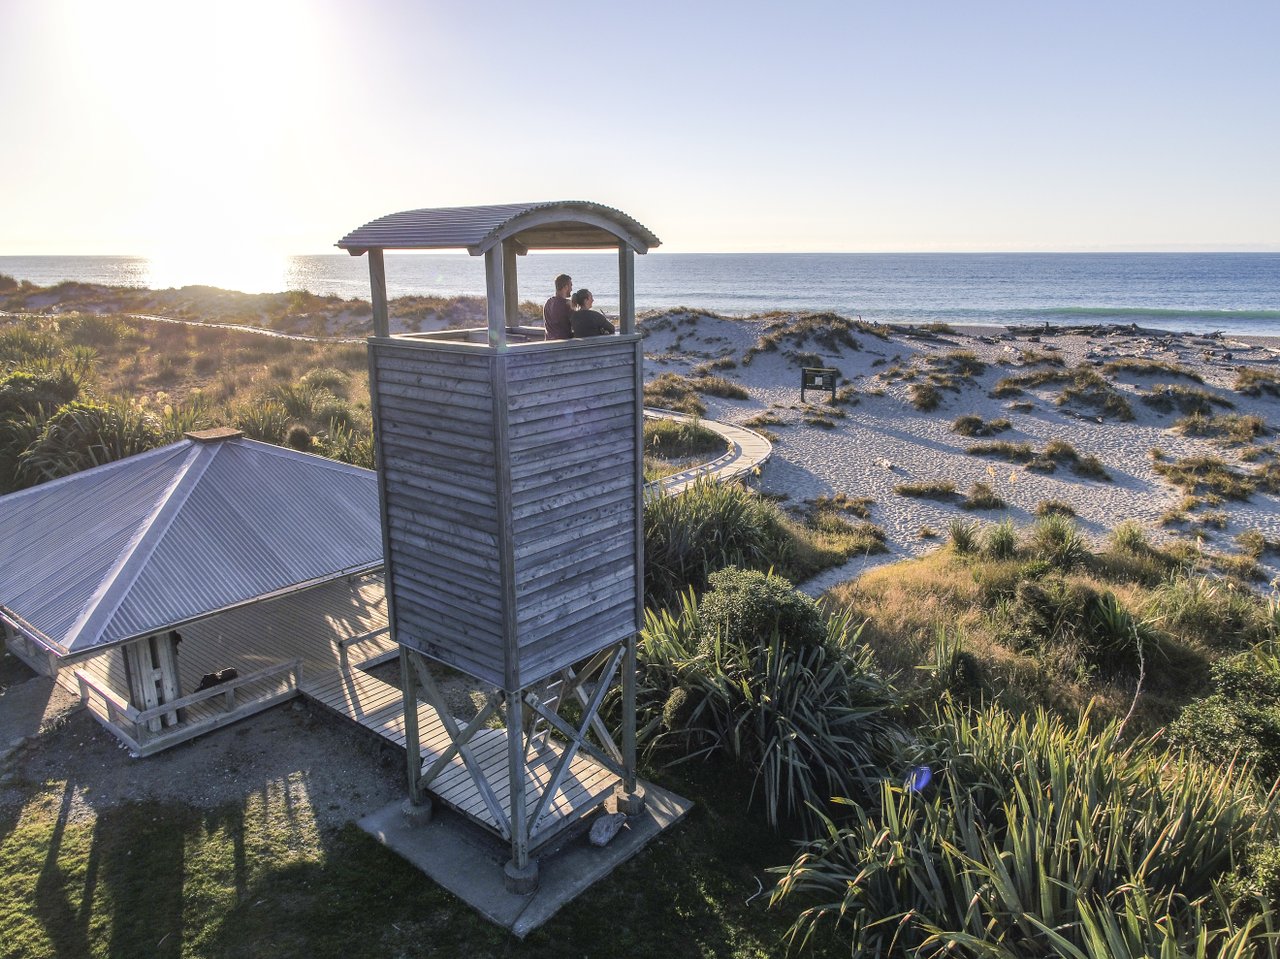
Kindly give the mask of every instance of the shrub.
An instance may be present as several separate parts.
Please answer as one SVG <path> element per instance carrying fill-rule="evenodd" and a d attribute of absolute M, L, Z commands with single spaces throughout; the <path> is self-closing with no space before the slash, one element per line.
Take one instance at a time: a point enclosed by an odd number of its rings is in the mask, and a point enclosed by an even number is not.
<path fill-rule="evenodd" d="M 310 451 L 312 447 L 312 436 L 307 427 L 301 424 L 294 424 L 288 429 L 284 439 L 284 445 L 297 451 Z"/>
<path fill-rule="evenodd" d="M 346 395 L 350 384 L 350 379 L 347 373 L 333 367 L 311 368 L 298 380 L 301 385 L 317 391 L 327 391 L 340 396 Z"/>
<path fill-rule="evenodd" d="M 1170 730 L 1172 744 L 1192 747 L 1207 759 L 1224 764 L 1235 760 L 1250 763 L 1263 783 L 1271 784 L 1280 774 L 1280 660 L 1260 650 L 1254 650 L 1218 660 L 1211 668 L 1212 695 L 1188 704 Z"/>
<path fill-rule="evenodd" d="M 699 601 L 698 609 L 703 638 L 701 646 L 708 649 L 716 639 L 751 646 L 766 643 L 775 631 L 783 643 L 799 647 L 816 645 L 825 641 L 825 622 L 817 604 L 809 597 L 795 590 L 789 582 L 778 576 L 731 566 L 708 575 L 708 588 Z"/>
<path fill-rule="evenodd" d="M 1169 758 L 1158 741 L 1142 738 L 1126 744 L 1116 723 L 1095 731 L 1087 717 L 1072 725 L 1042 711 L 1018 719 L 993 706 L 976 714 L 945 705 L 923 750 L 933 774 L 932 785 L 921 788 L 922 776 L 911 775 L 905 787 L 885 781 L 875 805 L 847 804 L 848 826 L 827 822 L 822 836 L 808 845 L 779 880 L 772 902 L 806 905 L 791 931 L 792 946 L 804 944 L 819 928 L 834 927 L 856 955 L 939 955 L 959 949 L 966 954 L 1018 959 L 1051 955 L 1092 959 L 1190 955 L 1189 945 L 1201 941 L 1201 954 L 1244 956 L 1265 953 L 1268 930 L 1278 922 L 1267 901 L 1243 900 L 1242 914 L 1262 913 L 1238 927 L 1232 913 L 1206 907 L 1229 877 L 1239 852 L 1272 844 L 1276 817 L 1240 770 Z"/>
<path fill-rule="evenodd" d="M 1257 415 L 1228 414 L 1211 416 L 1199 412 L 1195 412 L 1176 422 L 1173 427 L 1185 435 L 1211 438 L 1224 443 L 1239 444 L 1247 444 L 1268 432 L 1265 422 Z"/>
<path fill-rule="evenodd" d="M 722 757 L 745 769 L 755 781 L 747 804 L 759 801 L 771 826 L 797 820 L 813 822 L 835 795 L 859 795 L 870 791 L 880 764 L 901 737 L 896 691 L 873 670 L 870 652 L 860 644 L 846 617 L 836 616 L 826 624 L 824 640 L 814 644 L 788 643 L 778 630 L 748 642 L 717 631 L 706 644 L 700 604 L 687 592 L 677 612 L 648 612 L 639 643 L 640 730 L 656 754 L 674 755 L 673 762 Z"/>

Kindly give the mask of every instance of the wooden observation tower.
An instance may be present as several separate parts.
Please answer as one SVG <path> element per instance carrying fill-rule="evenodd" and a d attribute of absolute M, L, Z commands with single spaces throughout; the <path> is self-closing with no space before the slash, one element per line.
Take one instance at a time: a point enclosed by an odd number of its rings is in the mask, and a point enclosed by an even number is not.
<path fill-rule="evenodd" d="M 410 800 L 429 814 L 431 797 L 446 803 L 511 843 L 508 887 L 524 893 L 537 887 L 536 851 L 561 831 L 608 802 L 632 815 L 644 808 L 635 768 L 635 643 L 643 612 L 642 457 L 642 342 L 635 328 L 634 257 L 660 244 L 656 235 L 622 212 L 586 201 L 412 210 L 376 219 L 344 237 L 337 246 L 369 258 L 374 330 L 369 349 L 390 619 L 401 653 Z M 617 250 L 621 319 L 619 335 L 545 342 L 543 328 L 520 325 L 516 261 L 528 251 L 544 249 Z M 383 251 L 458 249 L 486 258 L 487 328 L 390 335 Z M 451 715 L 430 664 L 447 666 L 485 684 L 487 699 L 466 723 Z M 597 713 L 610 687 L 621 681 L 623 710 L 622 742 L 616 743 Z M 551 276 L 538 276 L 537 289 L 550 293 Z"/>

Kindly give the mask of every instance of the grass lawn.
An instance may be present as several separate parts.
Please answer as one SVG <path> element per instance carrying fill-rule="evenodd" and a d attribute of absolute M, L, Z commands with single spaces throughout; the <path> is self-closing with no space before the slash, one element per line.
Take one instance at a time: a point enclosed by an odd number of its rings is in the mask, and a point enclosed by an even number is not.
<path fill-rule="evenodd" d="M 728 771 L 703 766 L 689 779 L 664 781 L 698 803 L 686 820 L 521 942 L 491 924 L 351 824 L 330 832 L 318 827 L 304 791 L 282 782 L 252 793 L 242 802 L 208 810 L 177 803 L 125 803 L 66 821 L 74 782 L 28 783 L 23 805 L 0 813 L 0 872 L 6 889 L 0 913 L 0 954 L 6 957 L 208 957 L 591 956 L 777 956 L 791 916 L 767 909 L 768 868 L 789 862 L 793 847 L 740 810 L 749 787 Z M 746 905 L 762 876 L 767 892 Z"/>

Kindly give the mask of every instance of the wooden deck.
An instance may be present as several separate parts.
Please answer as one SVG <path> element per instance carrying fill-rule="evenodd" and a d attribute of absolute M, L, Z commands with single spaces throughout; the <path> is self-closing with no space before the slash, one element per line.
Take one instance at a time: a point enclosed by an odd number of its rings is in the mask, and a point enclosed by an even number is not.
<path fill-rule="evenodd" d="M 299 692 L 315 703 L 358 724 L 403 749 L 406 743 L 402 690 L 357 668 L 346 671 L 338 670 L 303 681 Z M 533 837 L 535 846 L 544 843 L 586 811 L 604 802 L 621 779 L 605 767 L 580 753 L 575 756 Z M 428 788 L 434 796 L 506 839 L 506 827 L 491 812 L 462 759 L 456 755 Z M 503 728 L 479 730 L 468 744 L 492 788 L 504 817 L 510 819 L 506 732 Z M 560 744 L 550 739 L 530 749 L 526 765 L 526 814 L 532 816 L 545 787 L 549 784 L 562 753 Z M 437 710 L 422 702 L 418 708 L 420 752 L 424 770 L 443 754 L 451 740 Z"/>

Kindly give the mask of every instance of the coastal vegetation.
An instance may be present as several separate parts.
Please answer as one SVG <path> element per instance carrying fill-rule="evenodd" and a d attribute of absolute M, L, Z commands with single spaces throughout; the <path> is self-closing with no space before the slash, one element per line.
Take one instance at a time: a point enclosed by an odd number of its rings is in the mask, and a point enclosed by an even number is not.
<path fill-rule="evenodd" d="M 946 533 L 927 553 L 867 570 L 814 601 L 791 586 L 837 564 L 887 550 L 886 521 L 911 503 L 880 504 L 857 487 L 774 497 L 741 485 L 703 484 L 644 502 L 646 625 L 639 645 L 639 724 L 644 776 L 697 802 L 690 819 L 593 889 L 521 945 L 523 955 L 592 954 L 605 939 L 625 954 L 1001 956 L 1275 955 L 1280 831 L 1271 787 L 1280 765 L 1280 612 L 1257 588 L 1258 561 L 1278 548 L 1262 528 L 1234 535 L 1223 504 L 1280 488 L 1280 467 L 1266 454 L 1249 470 L 1223 456 L 1162 454 L 1151 467 L 1185 493 L 1183 517 L 1240 552 L 1223 555 L 1188 537 L 1160 539 L 1136 522 L 1093 539 L 1064 499 L 1040 499 L 1027 525 L 1008 516 L 927 518 Z M 377 954 L 408 954 L 429 933 L 433 949 L 503 955 L 511 942 L 352 825 L 323 831 L 306 805 L 265 788 L 208 809 L 192 802 L 123 802 L 68 816 L 71 801 L 84 802 L 86 782 L 14 776 L 15 802 L 0 808 L 0 870 L 10 892 L 0 914 L 3 941 L 19 955 L 252 955 L 264 942 L 275 954 L 350 955 L 353 941 Z M 372 466 L 372 434 L 362 345 L 289 340 L 123 317 L 71 313 L 0 326 L 0 479 L 12 489 L 180 437 L 204 425 L 236 425 L 250 435 Z M 735 368 L 717 359 L 690 374 L 664 373 L 650 382 L 645 400 L 667 407 L 685 403 L 696 419 L 651 421 L 643 434 L 649 470 L 677 469 L 725 448 L 696 418 L 706 410 L 706 379 Z M 1202 387 L 1154 386 L 1150 395 L 1186 417 L 1166 448 L 1183 453 L 1193 439 L 1264 447 L 1265 421 L 1249 413 L 1219 415 L 1231 402 Z M 1121 415 L 1121 391 L 1092 368 L 1069 367 L 1052 351 L 1023 351 L 1018 389 L 1060 388 L 1059 401 Z M 974 444 L 969 452 L 1052 473 L 1108 478 L 1098 459 L 1059 439 Z M 814 314 L 799 333 L 770 327 L 756 355 L 847 348 L 876 349 L 888 333 Z M 883 380 L 944 392 L 993 375 L 988 361 L 944 343 L 937 359 L 899 367 Z M 896 483 L 899 496 L 939 499 L 930 509 L 1013 510 L 1020 486 L 977 481 L 963 495 L 954 481 L 932 477 Z M 761 428 L 825 417 L 834 430 L 857 417 L 817 403 L 760 408 L 747 422 Z M 953 430 L 979 438 L 1012 428 L 1007 420 L 962 415 Z M 1158 364 L 1103 372 L 1176 375 Z M 79 729 L 53 730 L 72 749 Z M 939 536 L 913 517 L 921 540 Z"/>

